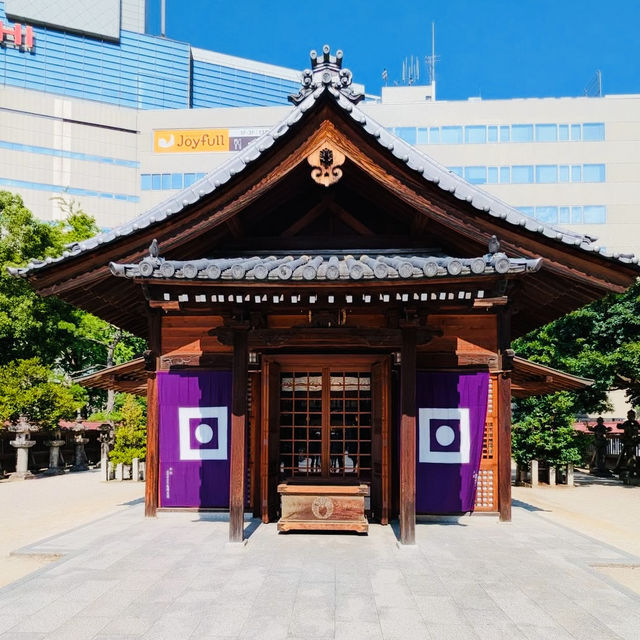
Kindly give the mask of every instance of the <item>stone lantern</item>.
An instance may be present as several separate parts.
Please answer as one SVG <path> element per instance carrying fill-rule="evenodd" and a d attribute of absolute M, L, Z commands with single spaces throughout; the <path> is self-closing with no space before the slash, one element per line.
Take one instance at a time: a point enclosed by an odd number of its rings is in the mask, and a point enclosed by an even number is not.
<path fill-rule="evenodd" d="M 38 427 L 29 423 L 25 415 L 20 415 L 17 422 L 9 426 L 9 430 L 16 433 L 15 440 L 9 442 L 16 450 L 16 471 L 9 476 L 14 479 L 27 479 L 35 476 L 28 470 L 28 453 L 30 448 L 36 444 L 35 440 L 31 440 L 31 432 L 38 430 Z"/>
<path fill-rule="evenodd" d="M 109 470 L 109 451 L 114 442 L 114 436 L 113 425 L 110 423 L 103 423 L 100 427 L 100 432 L 99 439 L 101 446 L 101 461 L 100 465 L 101 471 L 101 481 L 109 481 L 110 477 Z"/>
<path fill-rule="evenodd" d="M 77 416 L 75 426 L 72 428 L 75 433 L 74 439 L 75 449 L 75 459 L 74 464 L 69 471 L 75 472 L 88 470 L 87 456 L 84 447 L 89 441 L 89 439 L 85 437 L 85 428 L 80 415 Z"/>
<path fill-rule="evenodd" d="M 64 470 L 60 465 L 60 447 L 65 444 L 65 440 L 61 438 L 60 428 L 56 428 L 53 432 L 53 437 L 49 440 L 45 441 L 44 444 L 49 447 L 49 462 L 47 470 L 45 471 L 45 475 L 54 475 L 63 474 Z"/>

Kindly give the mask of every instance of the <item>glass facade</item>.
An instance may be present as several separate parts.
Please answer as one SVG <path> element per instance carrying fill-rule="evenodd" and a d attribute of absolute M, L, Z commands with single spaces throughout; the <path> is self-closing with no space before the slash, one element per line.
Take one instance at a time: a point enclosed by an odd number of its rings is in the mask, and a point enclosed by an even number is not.
<path fill-rule="evenodd" d="M 107 199 L 113 199 L 131 202 L 139 202 L 139 196 L 126 194 L 105 192 L 89 189 L 79 188 L 61 185 L 19 180 L 4 178 L 0 177 L 0 186 L 3 186 L 28 189 L 81 196 L 95 197 Z"/>
<path fill-rule="evenodd" d="M 118 42 L 42 26 L 33 26 L 35 43 L 32 51 L 24 51 L 11 47 L 3 47 L 0 59 L 0 84 L 30 89 L 139 109 L 166 109 L 241 106 L 264 106 L 288 104 L 287 96 L 299 90 L 299 82 L 192 59 L 190 44 L 150 35 L 121 31 Z M 5 21 L 4 1 L 0 0 L 0 20 Z"/>
<path fill-rule="evenodd" d="M 153 190 L 175 190 L 188 187 L 192 184 L 206 175 L 205 173 L 156 173 L 152 174 L 141 174 L 140 186 L 142 191 Z"/>
<path fill-rule="evenodd" d="M 131 168 L 137 168 L 141 164 L 137 161 L 134 161 L 117 158 L 96 155 L 59 149 L 16 143 L 8 141 L 0 140 L 0 149 L 4 149 L 52 156 L 79 160 L 93 162 L 109 164 Z"/>
<path fill-rule="evenodd" d="M 298 92 L 300 85 L 298 81 L 292 81 L 276 77 L 197 60 L 193 60 L 193 67 L 192 108 L 219 107 L 270 106 L 288 104 L 287 96 Z"/>
<path fill-rule="evenodd" d="M 548 184 L 562 182 L 606 182 L 606 168 L 604 164 L 585 164 L 583 165 L 519 165 L 498 167 L 472 166 L 464 167 L 454 166 L 448 167 L 449 171 L 464 178 L 472 184 L 498 183 L 505 184 Z"/>
<path fill-rule="evenodd" d="M 396 135 L 411 144 L 464 144 L 554 142 L 563 141 L 605 141 L 605 123 L 587 123 L 565 124 L 543 123 L 541 124 L 480 125 L 451 125 L 439 127 L 400 127 L 390 128 Z"/>
<path fill-rule="evenodd" d="M 607 208 L 603 205 L 581 205 L 577 206 L 538 206 L 534 207 L 530 206 L 516 207 L 521 212 L 542 222 L 552 224 L 605 224 L 607 221 Z"/>

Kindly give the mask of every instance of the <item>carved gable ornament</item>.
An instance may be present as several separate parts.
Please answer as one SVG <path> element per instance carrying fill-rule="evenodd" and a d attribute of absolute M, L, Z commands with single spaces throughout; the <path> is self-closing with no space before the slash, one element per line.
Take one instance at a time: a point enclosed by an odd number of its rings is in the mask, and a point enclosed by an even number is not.
<path fill-rule="evenodd" d="M 327 187 L 335 183 L 342 177 L 343 173 L 341 167 L 345 160 L 345 155 L 340 151 L 331 143 L 325 140 L 322 144 L 315 149 L 306 159 L 312 168 L 311 175 L 314 181 Z"/>

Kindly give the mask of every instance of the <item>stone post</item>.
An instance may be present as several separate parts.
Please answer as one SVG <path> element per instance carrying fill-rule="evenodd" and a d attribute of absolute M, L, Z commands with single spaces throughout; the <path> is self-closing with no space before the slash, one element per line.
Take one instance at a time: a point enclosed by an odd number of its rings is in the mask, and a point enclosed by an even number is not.
<path fill-rule="evenodd" d="M 114 441 L 113 429 L 111 424 L 106 423 L 101 425 L 99 439 L 101 446 L 101 460 L 100 465 L 101 481 L 107 481 L 111 480 L 110 473 L 109 453 L 110 447 Z"/>
<path fill-rule="evenodd" d="M 38 428 L 28 423 L 26 416 L 21 415 L 16 424 L 9 426 L 9 430 L 16 433 L 15 440 L 9 442 L 16 450 L 16 469 L 14 473 L 10 474 L 10 478 L 22 480 L 34 477 L 32 473 L 28 470 L 28 453 L 30 448 L 36 444 L 35 440 L 31 440 L 30 433 Z"/>
<path fill-rule="evenodd" d="M 79 415 L 76 420 L 76 425 L 73 430 L 77 433 L 74 437 L 75 447 L 75 460 L 73 465 L 70 470 L 73 472 L 86 471 L 88 468 L 86 453 L 84 447 L 85 444 L 89 442 L 89 439 L 84 437 L 84 426 L 82 422 L 82 419 Z"/>
<path fill-rule="evenodd" d="M 556 467 L 551 465 L 550 464 L 548 474 L 549 472 L 549 486 L 555 486 L 556 484 Z"/>
<path fill-rule="evenodd" d="M 52 440 L 45 441 L 45 445 L 49 447 L 49 464 L 47 469 L 44 473 L 47 475 L 56 475 L 63 474 L 65 470 L 60 467 L 60 447 L 65 444 L 65 440 L 60 439 L 60 433 L 59 429 L 55 429 Z"/>
<path fill-rule="evenodd" d="M 123 463 L 118 463 L 116 466 L 115 476 L 115 480 L 120 481 L 124 480 L 124 467 Z"/>
<path fill-rule="evenodd" d="M 131 479 L 137 483 L 140 479 L 140 462 L 138 457 L 132 459 L 132 466 Z"/>
<path fill-rule="evenodd" d="M 531 487 L 537 487 L 539 483 L 538 474 L 538 460 L 531 460 Z"/>
<path fill-rule="evenodd" d="M 574 467 L 573 463 L 568 463 L 567 466 L 567 486 L 571 487 L 575 486 L 574 483 Z"/>

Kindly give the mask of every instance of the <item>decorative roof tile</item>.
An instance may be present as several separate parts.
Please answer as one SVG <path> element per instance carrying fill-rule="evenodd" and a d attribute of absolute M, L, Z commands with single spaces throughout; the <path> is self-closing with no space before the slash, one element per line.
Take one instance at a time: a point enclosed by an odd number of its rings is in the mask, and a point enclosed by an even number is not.
<path fill-rule="evenodd" d="M 543 259 L 519 259 L 509 258 L 503 253 L 499 252 L 469 259 L 438 256 L 399 255 L 373 257 L 366 255 L 313 255 L 261 256 L 191 260 L 187 261 L 167 260 L 151 255 L 134 264 L 109 263 L 112 275 L 131 279 L 227 281 L 267 281 L 272 282 L 299 281 L 366 280 L 408 280 L 460 277 L 484 275 L 509 275 L 539 271 Z"/>

